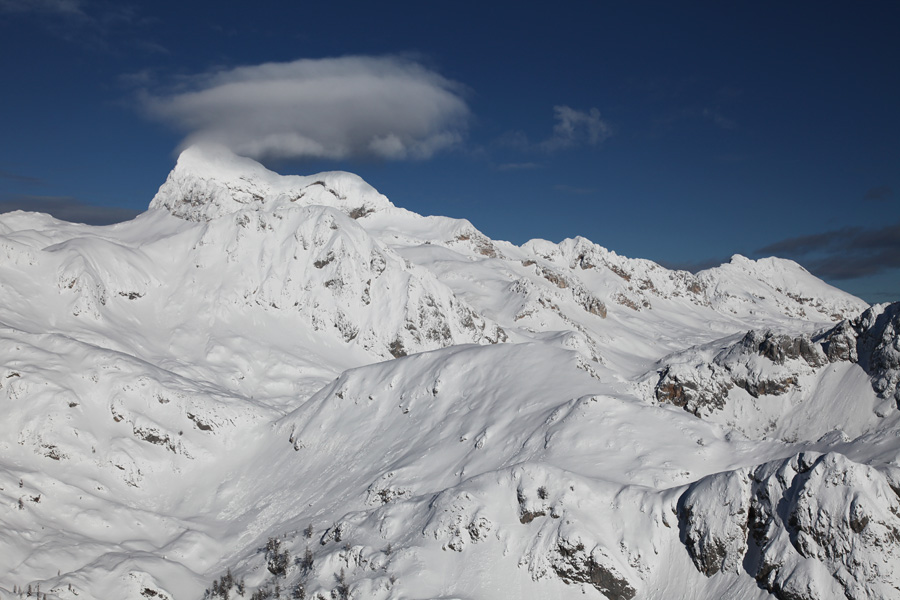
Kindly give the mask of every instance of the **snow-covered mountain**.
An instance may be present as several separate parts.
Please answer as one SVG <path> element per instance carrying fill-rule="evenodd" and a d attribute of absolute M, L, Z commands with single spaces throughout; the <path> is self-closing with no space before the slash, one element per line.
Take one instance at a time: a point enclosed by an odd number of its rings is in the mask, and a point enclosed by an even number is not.
<path fill-rule="evenodd" d="M 791 260 L 735 258 L 697 275 L 618 255 L 583 238 L 514 244 L 490 239 L 465 220 L 421 216 L 395 206 L 361 179 L 346 172 L 284 177 L 220 148 L 188 148 L 144 214 L 127 223 L 95 228 L 22 211 L 0 215 L 0 489 L 0 597 L 40 593 L 57 599 L 170 598 L 542 599 L 547 598 L 900 598 L 900 304 L 871 306 L 820 281 Z"/>

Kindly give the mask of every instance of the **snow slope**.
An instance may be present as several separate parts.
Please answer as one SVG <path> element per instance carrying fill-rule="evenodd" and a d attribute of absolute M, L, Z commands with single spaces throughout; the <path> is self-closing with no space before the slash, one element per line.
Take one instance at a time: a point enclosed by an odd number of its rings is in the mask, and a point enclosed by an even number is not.
<path fill-rule="evenodd" d="M 396 206 L 353 174 L 341 173 L 283 177 L 219 148 L 187 149 L 145 213 L 129 222 L 99 228 L 66 223 L 45 215 L 19 212 L 0 215 L 0 397 L 6 416 L 0 423 L 0 596 L 26 597 L 29 586 L 50 598 L 515 598 L 882 598 L 900 597 L 897 562 L 900 558 L 900 416 L 900 305 L 870 306 L 820 281 L 790 260 L 741 258 L 695 275 L 620 256 L 583 238 L 514 244 L 490 239 L 465 220 L 417 215 Z"/>

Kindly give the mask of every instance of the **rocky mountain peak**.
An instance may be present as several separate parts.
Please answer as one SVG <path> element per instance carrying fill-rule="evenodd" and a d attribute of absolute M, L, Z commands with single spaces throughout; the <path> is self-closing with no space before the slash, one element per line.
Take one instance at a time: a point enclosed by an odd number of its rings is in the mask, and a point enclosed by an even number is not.
<path fill-rule="evenodd" d="M 322 205 L 337 208 L 354 218 L 360 218 L 373 212 L 393 206 L 390 201 L 357 175 L 341 171 L 325 172 L 309 176 L 281 175 L 267 169 L 256 161 L 236 155 L 226 148 L 217 146 L 191 146 L 182 152 L 175 167 L 150 203 L 150 209 L 165 209 L 180 218 L 191 221 L 207 221 L 248 208 L 256 210 L 268 210 L 285 203 L 296 203 L 300 205 Z"/>

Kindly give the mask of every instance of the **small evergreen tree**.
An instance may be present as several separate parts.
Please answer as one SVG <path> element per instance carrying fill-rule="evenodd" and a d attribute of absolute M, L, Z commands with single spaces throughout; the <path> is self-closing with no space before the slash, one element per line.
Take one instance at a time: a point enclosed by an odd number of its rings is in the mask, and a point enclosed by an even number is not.
<path fill-rule="evenodd" d="M 350 600 L 350 588 L 347 582 L 344 568 L 342 567 L 340 572 L 334 576 L 338 585 L 336 589 L 339 600 Z"/>
<path fill-rule="evenodd" d="M 299 563 L 300 566 L 303 571 L 304 575 L 308 575 L 311 571 L 313 567 L 314 563 L 314 557 L 311 550 L 308 545 L 305 550 L 304 554 Z"/>

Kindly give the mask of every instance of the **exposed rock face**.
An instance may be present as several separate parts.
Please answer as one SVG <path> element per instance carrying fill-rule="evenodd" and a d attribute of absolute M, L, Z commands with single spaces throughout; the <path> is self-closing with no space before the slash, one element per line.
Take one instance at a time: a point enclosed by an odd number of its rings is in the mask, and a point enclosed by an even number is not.
<path fill-rule="evenodd" d="M 737 470 L 702 479 L 691 486 L 681 498 L 679 505 L 679 522 L 682 527 L 682 540 L 697 568 L 709 577 L 721 571 L 739 573 L 741 562 L 747 542 L 748 532 L 747 516 L 750 508 L 750 477 L 746 470 Z M 720 502 L 709 503 L 709 499 L 720 499 Z"/>
<path fill-rule="evenodd" d="M 754 353 L 777 365 L 784 365 L 787 360 L 795 360 L 802 359 L 808 365 L 812 367 L 822 366 L 825 362 L 825 358 L 820 348 L 813 343 L 807 336 L 802 335 L 794 337 L 783 334 L 776 334 L 770 331 L 761 333 L 751 329 L 740 342 L 729 349 L 722 355 L 720 363 L 724 365 L 732 364 Z"/>
<path fill-rule="evenodd" d="M 857 362 L 858 358 L 856 348 L 857 337 L 856 332 L 849 321 L 845 320 L 836 326 L 823 335 L 820 341 L 823 349 L 829 362 L 835 362 L 844 361 Z"/>
<path fill-rule="evenodd" d="M 721 369 L 713 365 L 705 365 L 701 372 L 693 372 L 676 367 L 667 367 L 661 374 L 655 390 L 656 399 L 660 402 L 668 402 L 698 416 L 723 408 L 729 391 L 735 385 L 723 373 Z"/>
<path fill-rule="evenodd" d="M 782 600 L 846 597 L 852 600 L 896 597 L 900 586 L 900 501 L 884 475 L 874 468 L 854 462 L 838 453 L 821 454 L 805 452 L 783 461 L 774 461 L 754 468 L 711 475 L 690 486 L 679 502 L 679 519 L 683 541 L 697 569 L 708 576 L 721 571 L 737 571 L 742 567 L 765 588 Z"/>
<path fill-rule="evenodd" d="M 820 336 L 818 340 L 830 362 L 847 361 L 859 363 L 872 380 L 872 387 L 881 398 L 894 398 L 900 408 L 900 336 L 900 302 L 873 306 L 851 321 L 843 321 L 833 328 Z"/>
<path fill-rule="evenodd" d="M 826 363 L 827 359 L 821 348 L 804 335 L 793 337 L 768 331 L 762 333 L 751 330 L 739 341 L 721 350 L 711 362 L 699 365 L 681 364 L 670 365 L 662 371 L 655 389 L 656 398 L 660 402 L 669 402 L 699 416 L 723 408 L 729 392 L 734 387 L 742 388 L 755 398 L 764 395 L 782 395 L 797 384 L 799 373 L 809 371 Z"/>
<path fill-rule="evenodd" d="M 900 302 L 887 305 L 880 305 L 872 307 L 860 316 L 856 329 L 858 333 L 857 348 L 858 359 L 860 364 L 872 378 L 873 389 L 883 398 L 893 397 L 900 408 Z"/>
<path fill-rule="evenodd" d="M 821 349 L 811 342 L 809 338 L 805 336 L 791 337 L 787 335 L 776 335 L 768 331 L 757 347 L 760 354 L 776 364 L 783 365 L 786 359 L 795 359 L 802 358 L 812 367 L 822 366 L 825 362 Z"/>
<path fill-rule="evenodd" d="M 893 398 L 900 408 L 900 303 L 873 306 L 852 321 L 844 320 L 831 329 L 811 338 L 805 335 L 793 336 L 781 333 L 749 331 L 741 340 L 719 351 L 711 361 L 694 364 L 684 362 L 669 364 L 662 369 L 654 391 L 657 401 L 671 403 L 699 416 L 724 408 L 729 391 L 735 387 L 742 388 L 755 398 L 766 395 L 781 395 L 795 388 L 801 375 L 813 373 L 828 363 L 847 361 L 859 364 L 871 378 L 873 390 L 882 398 Z"/>
<path fill-rule="evenodd" d="M 609 600 L 629 600 L 635 596 L 636 590 L 625 577 L 610 556 L 599 546 L 588 552 L 582 543 L 566 539 L 560 539 L 557 548 L 557 552 L 551 559 L 553 569 L 561 579 L 567 583 L 587 583 L 594 587 Z"/>

